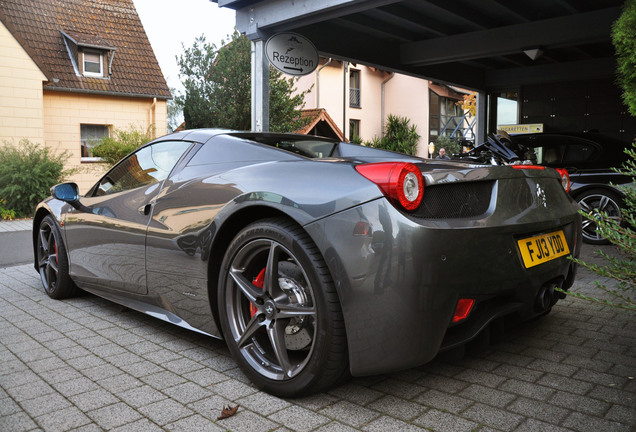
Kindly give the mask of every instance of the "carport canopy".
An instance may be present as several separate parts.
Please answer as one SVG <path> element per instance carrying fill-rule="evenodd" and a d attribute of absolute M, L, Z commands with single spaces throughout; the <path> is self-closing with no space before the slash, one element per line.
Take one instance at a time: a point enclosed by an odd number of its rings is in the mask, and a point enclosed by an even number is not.
<path fill-rule="evenodd" d="M 478 91 L 479 134 L 485 136 L 485 94 L 506 88 L 562 82 L 604 79 L 614 81 L 616 63 L 610 35 L 612 23 L 620 16 L 622 0 L 591 1 L 587 0 L 453 0 L 215 0 L 219 6 L 236 10 L 236 28 L 253 41 L 253 112 L 266 101 L 267 62 L 262 51 L 263 42 L 273 34 L 289 31 L 297 33 L 311 40 L 322 56 L 363 64 Z"/>

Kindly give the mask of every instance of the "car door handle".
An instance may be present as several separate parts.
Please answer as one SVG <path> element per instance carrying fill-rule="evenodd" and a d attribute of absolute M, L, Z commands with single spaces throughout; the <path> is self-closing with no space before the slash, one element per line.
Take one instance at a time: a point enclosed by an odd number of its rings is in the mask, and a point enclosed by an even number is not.
<path fill-rule="evenodd" d="M 141 214 L 145 215 L 149 215 L 153 203 L 149 203 L 145 205 L 140 207 L 138 210 Z"/>

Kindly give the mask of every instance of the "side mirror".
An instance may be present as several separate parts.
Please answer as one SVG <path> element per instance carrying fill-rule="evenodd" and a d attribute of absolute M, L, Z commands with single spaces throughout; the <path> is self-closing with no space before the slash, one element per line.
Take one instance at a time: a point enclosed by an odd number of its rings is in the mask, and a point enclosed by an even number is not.
<path fill-rule="evenodd" d="M 51 188 L 51 195 L 55 198 L 59 200 L 64 201 L 72 205 L 79 201 L 79 189 L 76 183 L 63 183 L 55 185 Z"/>

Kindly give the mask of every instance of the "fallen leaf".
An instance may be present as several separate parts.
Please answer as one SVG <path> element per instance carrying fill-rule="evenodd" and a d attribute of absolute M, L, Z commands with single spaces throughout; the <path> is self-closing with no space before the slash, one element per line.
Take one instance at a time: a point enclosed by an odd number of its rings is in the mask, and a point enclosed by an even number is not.
<path fill-rule="evenodd" d="M 239 405 L 234 406 L 236 407 L 232 407 L 228 405 L 222 409 L 221 416 L 218 417 L 217 420 L 221 420 L 232 416 L 235 415 L 238 410 L 239 406 Z"/>

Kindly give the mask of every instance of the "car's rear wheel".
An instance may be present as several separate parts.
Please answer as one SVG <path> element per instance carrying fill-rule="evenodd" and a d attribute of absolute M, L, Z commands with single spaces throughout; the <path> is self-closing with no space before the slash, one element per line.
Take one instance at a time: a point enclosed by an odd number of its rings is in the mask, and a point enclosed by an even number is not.
<path fill-rule="evenodd" d="M 56 299 L 68 298 L 77 295 L 79 290 L 69 276 L 69 270 L 67 253 L 59 230 L 52 216 L 48 215 L 41 222 L 38 229 L 37 250 L 37 258 L 38 268 L 43 286 L 46 293 L 49 297 Z"/>
<path fill-rule="evenodd" d="M 621 210 L 622 200 L 618 195 L 610 191 L 599 189 L 592 189 L 583 193 L 576 198 L 583 211 L 588 214 L 591 218 L 584 218 L 582 228 L 583 240 L 588 243 L 595 244 L 607 244 L 610 242 L 600 234 L 595 220 L 599 220 L 601 211 L 608 216 L 619 221 L 621 217 Z"/>
<path fill-rule="evenodd" d="M 338 297 L 326 265 L 315 245 L 303 230 L 294 223 L 279 218 L 265 220 L 249 225 L 236 236 L 230 245 L 225 256 L 219 281 L 219 312 L 222 330 L 231 353 L 254 384 L 270 393 L 283 397 L 299 396 L 324 389 L 334 384 L 344 375 L 348 366 L 345 329 Z"/>

